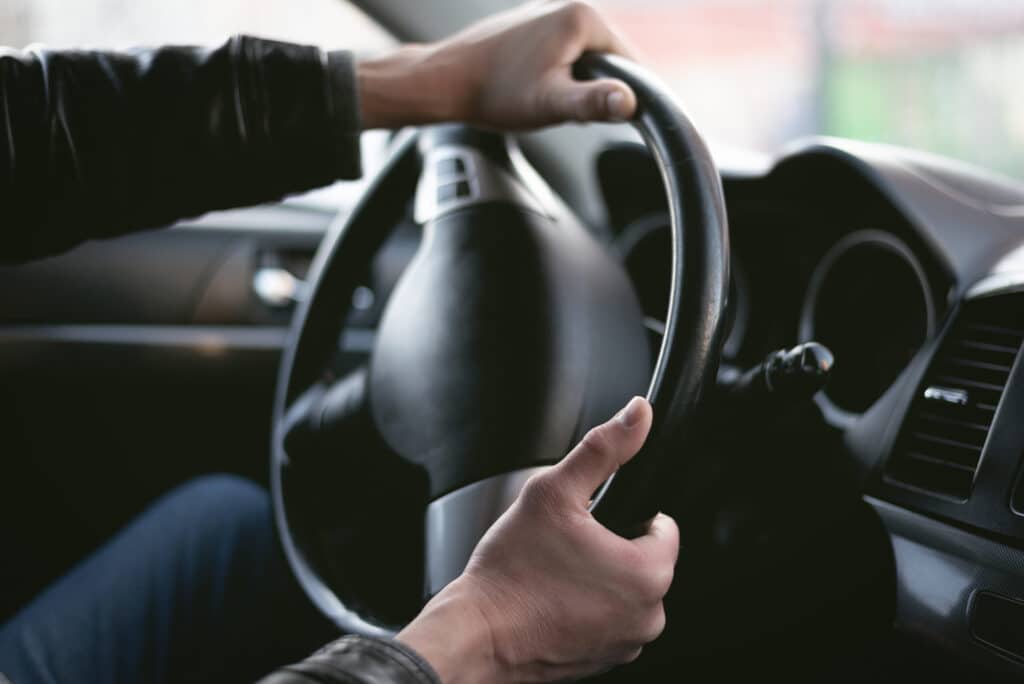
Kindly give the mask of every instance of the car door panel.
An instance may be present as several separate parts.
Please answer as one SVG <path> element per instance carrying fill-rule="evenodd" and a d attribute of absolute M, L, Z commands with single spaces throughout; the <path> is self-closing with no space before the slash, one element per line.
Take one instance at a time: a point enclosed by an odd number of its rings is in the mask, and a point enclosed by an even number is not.
<path fill-rule="evenodd" d="M 298 272 L 309 262 L 335 213 L 276 205 L 222 214 L 171 228 L 82 245 L 71 252 L 30 264 L 0 269 L 0 426 L 4 494 L 0 499 L 0 548 L 19 563 L 0 563 L 0 620 L 165 491 L 197 474 L 230 471 L 260 481 L 266 480 L 271 405 L 278 362 L 287 334 L 291 308 L 267 306 L 252 291 L 253 275 L 263 264 L 284 262 Z"/>

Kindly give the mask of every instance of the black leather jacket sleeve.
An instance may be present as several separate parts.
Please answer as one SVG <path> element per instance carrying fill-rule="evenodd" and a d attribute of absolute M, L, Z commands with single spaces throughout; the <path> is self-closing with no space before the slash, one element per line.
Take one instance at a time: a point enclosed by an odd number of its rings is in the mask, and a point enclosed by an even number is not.
<path fill-rule="evenodd" d="M 165 225 L 178 219 L 218 209 L 264 202 L 360 174 L 358 99 L 353 61 L 350 53 L 237 36 L 218 48 L 165 47 L 124 52 L 72 51 L 0 51 L 0 262 L 18 262 L 62 251 L 85 240 Z M 397 642 L 345 636 L 302 662 L 284 668 L 264 679 L 262 684 L 438 684 L 438 677 L 421 657 Z"/>
<path fill-rule="evenodd" d="M 257 684 L 441 684 L 431 667 L 415 652 L 396 641 L 383 640 L 352 636 L 348 636 L 330 644 L 300 663 L 286 667 L 263 679 Z"/>
<path fill-rule="evenodd" d="M 62 251 L 84 240 L 158 226 L 216 209 L 254 204 L 359 175 L 359 112 L 353 60 L 348 53 L 239 36 L 216 48 L 165 47 L 124 52 L 27 50 L 0 50 L 0 262 L 22 261 Z"/>

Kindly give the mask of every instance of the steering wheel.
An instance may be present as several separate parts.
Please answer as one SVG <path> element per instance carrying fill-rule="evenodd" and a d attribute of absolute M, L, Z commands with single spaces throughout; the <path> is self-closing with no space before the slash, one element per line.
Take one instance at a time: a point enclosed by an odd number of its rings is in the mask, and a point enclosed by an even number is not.
<path fill-rule="evenodd" d="M 506 137 L 461 126 L 440 126 L 406 134 L 345 223 L 326 237 L 310 269 L 306 299 L 298 306 L 280 371 L 274 406 L 271 479 L 277 529 L 297 580 L 318 608 L 346 632 L 389 636 L 418 612 L 424 601 L 461 573 L 477 540 L 512 501 L 531 473 L 560 459 L 587 430 L 613 414 L 629 396 L 645 391 L 655 410 L 651 432 L 642 450 L 595 494 L 591 511 L 609 528 L 623 535 L 636 535 L 659 508 L 654 485 L 670 460 L 684 458 L 703 393 L 714 384 L 723 339 L 729 267 L 727 222 L 720 178 L 701 137 L 661 84 L 641 68 L 621 58 L 589 54 L 574 66 L 578 78 L 614 77 L 625 81 L 637 94 L 638 108 L 634 122 L 657 161 L 667 192 L 672 232 L 671 293 L 660 350 L 653 364 L 640 306 L 625 271 L 555 196 Z M 339 362 L 339 341 L 356 286 L 395 225 L 422 225 L 422 242 L 386 303 L 367 364 L 350 368 Z"/>

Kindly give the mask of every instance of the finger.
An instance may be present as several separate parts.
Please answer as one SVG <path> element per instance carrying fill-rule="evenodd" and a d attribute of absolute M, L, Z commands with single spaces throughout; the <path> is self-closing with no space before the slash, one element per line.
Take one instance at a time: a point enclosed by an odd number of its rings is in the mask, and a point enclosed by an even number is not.
<path fill-rule="evenodd" d="M 632 58 L 635 54 L 623 37 L 608 25 L 598 11 L 585 2 L 574 1 L 565 3 L 560 10 L 570 26 L 572 34 L 579 40 L 578 49 L 580 53 L 584 51 L 608 52 Z"/>
<path fill-rule="evenodd" d="M 590 430 L 576 447 L 556 466 L 549 473 L 558 483 L 561 490 L 584 506 L 595 490 L 620 467 L 636 454 L 645 440 L 651 426 L 652 412 L 649 402 L 641 397 L 634 397 L 625 407 L 610 420 Z"/>
<path fill-rule="evenodd" d="M 650 558 L 654 563 L 666 563 L 673 567 L 678 559 L 679 545 L 679 533 L 678 526 L 672 517 L 659 512 L 649 523 L 645 534 L 632 542 L 643 551 L 646 557 Z"/>
<path fill-rule="evenodd" d="M 624 83 L 616 79 L 601 79 L 590 81 L 577 81 L 569 77 L 556 77 L 549 83 L 545 99 L 548 105 L 548 116 L 554 120 L 597 121 L 623 121 L 632 117 L 636 109 L 636 97 L 632 90 Z"/>

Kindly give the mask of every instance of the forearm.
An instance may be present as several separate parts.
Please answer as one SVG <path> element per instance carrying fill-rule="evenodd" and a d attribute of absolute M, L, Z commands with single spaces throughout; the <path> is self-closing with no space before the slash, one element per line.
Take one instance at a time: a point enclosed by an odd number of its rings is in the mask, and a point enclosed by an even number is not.
<path fill-rule="evenodd" d="M 217 49 L 167 48 L 129 52 L 34 51 L 0 53 L 0 193 L 7 213 L 0 234 L 0 261 L 19 261 L 61 251 L 89 238 L 103 237 L 166 224 L 207 211 L 267 201 L 359 174 L 358 135 L 360 129 L 354 71 L 347 53 L 324 54 L 319 49 L 237 37 Z"/>
<path fill-rule="evenodd" d="M 459 90 L 445 75 L 447 71 L 441 68 L 445 56 L 432 45 L 406 45 L 383 56 L 359 61 L 356 67 L 362 125 L 365 129 L 384 128 L 393 129 L 408 125 L 418 125 L 458 119 L 463 106 Z"/>
<path fill-rule="evenodd" d="M 451 583 L 426 606 L 416 619 L 398 634 L 396 639 L 424 657 L 431 665 L 443 684 L 474 684 L 478 683 L 497 684 L 513 681 L 506 665 L 497 658 L 491 628 L 485 616 L 485 608 L 490 607 L 490 602 L 463 577 Z"/>

